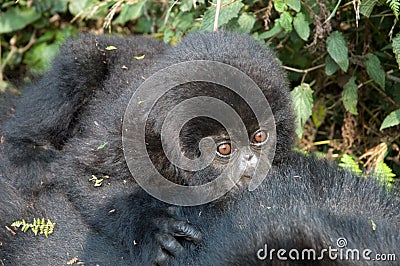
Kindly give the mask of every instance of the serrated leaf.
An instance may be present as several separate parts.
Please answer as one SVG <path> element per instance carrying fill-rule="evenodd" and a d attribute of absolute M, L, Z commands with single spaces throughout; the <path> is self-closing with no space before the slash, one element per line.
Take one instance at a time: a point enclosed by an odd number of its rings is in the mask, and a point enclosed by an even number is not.
<path fill-rule="evenodd" d="M 362 0 L 360 6 L 360 13 L 365 16 L 368 17 L 371 15 L 372 11 L 375 6 L 379 1 L 380 0 Z"/>
<path fill-rule="evenodd" d="M 218 28 L 226 24 L 232 19 L 238 16 L 239 12 L 244 5 L 243 3 L 239 1 L 231 3 L 231 1 L 227 0 L 223 0 L 221 5 L 228 4 L 222 8 L 221 9 L 219 16 L 218 23 Z M 215 17 L 216 9 L 215 5 L 211 5 L 208 9 L 204 14 L 200 28 L 200 30 L 213 30 Z"/>
<path fill-rule="evenodd" d="M 341 32 L 335 31 L 330 34 L 330 35 L 327 39 L 327 50 L 332 59 L 335 61 L 344 72 L 347 72 L 348 66 L 349 66 L 348 49 L 345 41 L 343 36 Z"/>
<path fill-rule="evenodd" d="M 400 70 L 400 33 L 399 33 L 393 38 L 392 43 L 392 47 L 394 55 L 395 53 L 396 60 L 398 64 Z"/>
<path fill-rule="evenodd" d="M 292 30 L 292 25 L 293 19 L 290 13 L 285 11 L 281 14 L 279 19 L 275 20 L 278 21 L 281 27 L 287 32 L 291 32 Z"/>
<path fill-rule="evenodd" d="M 368 75 L 383 89 L 385 88 L 385 72 L 382 67 L 379 58 L 375 55 L 370 53 L 368 54 L 367 55 L 367 61 L 366 59 L 365 64 L 367 71 Z"/>
<path fill-rule="evenodd" d="M 325 71 L 328 76 L 330 76 L 334 74 L 339 68 L 339 67 L 333 59 L 328 55 L 327 55 L 325 59 Z"/>
<path fill-rule="evenodd" d="M 293 103 L 296 116 L 296 133 L 300 139 L 302 136 L 303 128 L 307 120 L 312 114 L 313 102 L 313 96 L 312 98 L 313 91 L 309 84 L 304 83 L 294 88 L 291 92 L 291 96 Z"/>
<path fill-rule="evenodd" d="M 36 12 L 37 11 L 33 8 L 27 9 L 22 9 L 18 7 L 14 7 L 1 14 L 0 19 L 0 34 L 12 32 L 23 28 L 28 25 L 32 23 L 41 17 L 41 14 Z"/>
<path fill-rule="evenodd" d="M 296 17 L 294 19 L 293 24 L 296 31 L 300 38 L 304 40 L 305 41 L 307 41 L 310 35 L 310 28 L 308 23 L 303 13 L 297 13 Z"/>
<path fill-rule="evenodd" d="M 277 12 L 281 13 L 285 11 L 286 9 L 287 11 L 287 6 L 283 0 L 277 0 L 273 1 L 274 8 Z"/>
<path fill-rule="evenodd" d="M 146 4 L 146 0 L 142 0 L 132 5 L 128 4 L 126 4 L 123 6 L 119 15 L 114 21 L 113 24 L 118 24 L 123 25 L 128 21 L 137 19 L 143 14 L 144 10 L 144 5 Z"/>
<path fill-rule="evenodd" d="M 299 12 L 301 8 L 301 5 L 300 0 L 284 0 L 284 1 L 288 6 L 294 10 L 294 11 Z"/>
<path fill-rule="evenodd" d="M 356 116 L 358 114 L 357 110 L 358 96 L 358 87 L 356 83 L 355 84 L 356 77 L 352 76 L 350 79 L 344 86 L 344 89 L 342 94 L 342 98 L 345 109 Z"/>
<path fill-rule="evenodd" d="M 114 46 L 107 46 L 105 49 L 109 51 L 115 50 L 118 48 Z"/>
<path fill-rule="evenodd" d="M 397 109 L 389 114 L 384 120 L 381 125 L 380 130 L 382 130 L 389 127 L 395 126 L 400 124 L 400 109 Z"/>
<path fill-rule="evenodd" d="M 255 16 L 252 14 L 248 13 L 245 13 L 241 14 L 238 20 L 239 28 L 240 26 L 240 32 L 245 33 L 250 33 L 256 21 Z"/>

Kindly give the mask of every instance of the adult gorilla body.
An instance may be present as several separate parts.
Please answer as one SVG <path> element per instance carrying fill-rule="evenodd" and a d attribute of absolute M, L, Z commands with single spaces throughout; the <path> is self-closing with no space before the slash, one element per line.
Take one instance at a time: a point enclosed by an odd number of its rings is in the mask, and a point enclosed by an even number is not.
<path fill-rule="evenodd" d="M 372 177 L 366 179 L 355 176 L 328 161 L 293 153 L 286 161 L 273 166 L 264 182 L 254 192 L 242 191 L 228 202 L 223 209 L 216 210 L 205 206 L 182 208 L 177 216 L 187 219 L 207 237 L 199 246 L 188 245 L 190 251 L 186 257 L 173 261 L 172 265 L 361 265 L 376 265 L 375 254 L 393 255 L 390 261 L 381 261 L 382 265 L 398 265 L 400 238 L 400 198 L 379 185 Z M 368 249 L 372 251 L 366 255 L 371 259 L 362 258 L 363 252 Z M 278 259 L 278 249 L 286 250 L 279 255 L 287 259 Z M 315 250 L 315 258 L 312 252 L 309 258 L 307 250 Z M 299 253 L 293 253 L 289 256 L 290 249 L 295 249 Z M 343 239 L 348 243 L 341 247 Z M 337 249 L 334 251 L 329 254 L 329 249 Z M 263 260 L 257 257 L 257 252 L 261 256 Z M 353 255 L 352 250 L 359 252 Z M 305 249 L 305 257 L 301 255 Z"/>

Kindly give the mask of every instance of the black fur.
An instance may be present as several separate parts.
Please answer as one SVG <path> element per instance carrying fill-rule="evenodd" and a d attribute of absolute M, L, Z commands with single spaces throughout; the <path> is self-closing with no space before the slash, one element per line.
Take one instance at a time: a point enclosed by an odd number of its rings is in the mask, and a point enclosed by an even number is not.
<path fill-rule="evenodd" d="M 358 177 L 338 167 L 331 162 L 293 153 L 286 162 L 273 166 L 266 180 L 253 192 L 243 191 L 233 198 L 221 211 L 209 206 L 182 208 L 177 216 L 189 220 L 194 226 L 198 227 L 207 238 L 198 246 L 189 245 L 187 255 L 172 262 L 171 265 L 377 265 L 376 261 L 359 260 L 329 259 L 328 254 L 324 254 L 323 260 L 291 261 L 287 253 L 292 249 L 298 249 L 300 253 L 304 249 L 314 249 L 318 257 L 322 249 L 338 249 L 337 242 L 338 238 L 346 238 L 348 249 L 359 249 L 361 258 L 363 249 L 373 250 L 370 256 L 373 260 L 376 254 L 395 254 L 396 261 L 379 262 L 383 265 L 398 265 L 400 238 L 400 198 L 378 185 L 372 177 L 368 179 Z M 259 260 L 256 254 L 259 249 L 264 249 L 266 244 L 269 250 L 274 249 L 273 260 Z M 288 261 L 277 260 L 278 249 L 285 249 Z"/>

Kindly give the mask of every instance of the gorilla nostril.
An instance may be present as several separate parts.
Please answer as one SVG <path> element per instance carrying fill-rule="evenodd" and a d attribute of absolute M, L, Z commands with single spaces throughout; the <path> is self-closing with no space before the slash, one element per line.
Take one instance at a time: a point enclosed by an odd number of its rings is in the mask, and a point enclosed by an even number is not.
<path fill-rule="evenodd" d="M 247 160 L 251 160 L 254 155 L 253 153 L 248 153 L 244 155 L 244 158 Z"/>

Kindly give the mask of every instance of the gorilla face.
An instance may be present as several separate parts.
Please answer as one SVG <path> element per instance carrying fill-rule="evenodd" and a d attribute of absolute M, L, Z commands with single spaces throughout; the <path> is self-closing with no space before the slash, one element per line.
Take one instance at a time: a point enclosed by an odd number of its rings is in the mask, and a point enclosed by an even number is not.
<path fill-rule="evenodd" d="M 206 82 L 190 82 L 170 90 L 158 100 L 149 118 L 146 130 L 146 143 L 149 154 L 158 171 L 169 180 L 182 185 L 203 185 L 214 180 L 225 172 L 229 182 L 233 182 L 237 186 L 243 186 L 252 178 L 258 165 L 270 166 L 273 154 L 268 157 L 269 161 L 261 156 L 262 151 L 272 153 L 275 147 L 275 124 L 272 113 L 262 121 L 258 121 L 252 109 L 243 98 L 231 90 L 223 86 Z M 179 163 L 183 156 L 193 161 L 193 170 L 183 169 L 170 161 L 174 156 Z M 201 114 L 193 118 L 182 119 L 168 130 L 163 131 L 163 127 L 171 118 L 177 120 L 188 114 Z M 177 154 L 169 153 L 161 139 L 179 147 Z M 209 97 L 217 100 L 214 104 L 209 116 L 204 111 L 204 105 L 209 104 Z M 228 121 L 224 126 L 224 121 L 218 121 L 212 113 L 220 113 L 224 120 Z M 192 103 L 187 101 L 199 100 L 206 96 L 204 103 Z M 223 106 L 224 104 L 232 108 L 233 114 Z M 182 103 L 187 103 L 181 108 L 174 108 Z"/>

